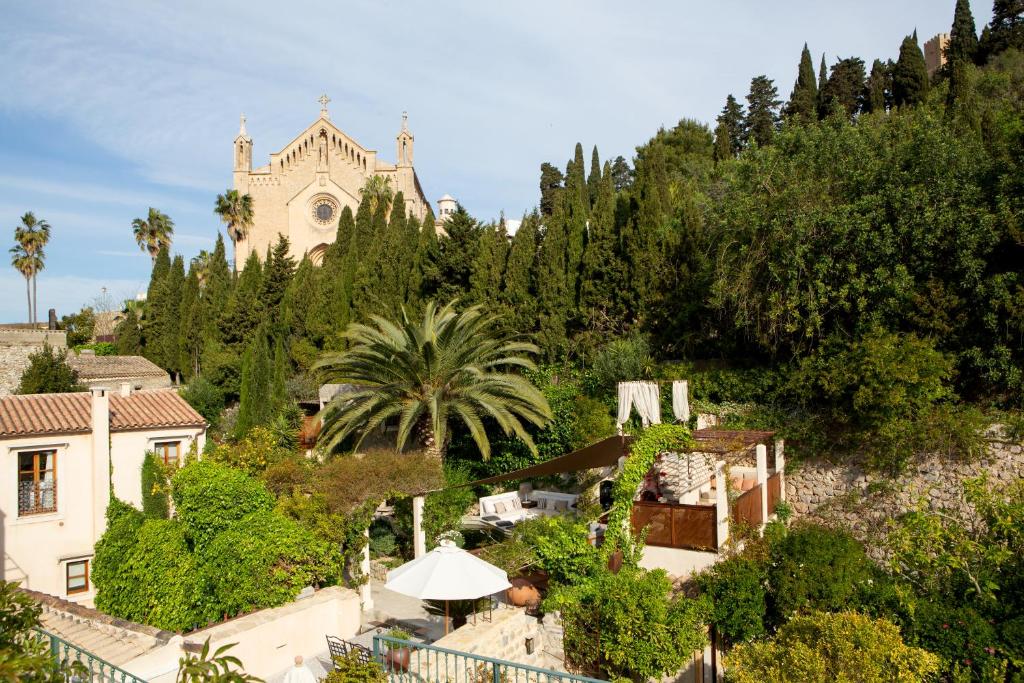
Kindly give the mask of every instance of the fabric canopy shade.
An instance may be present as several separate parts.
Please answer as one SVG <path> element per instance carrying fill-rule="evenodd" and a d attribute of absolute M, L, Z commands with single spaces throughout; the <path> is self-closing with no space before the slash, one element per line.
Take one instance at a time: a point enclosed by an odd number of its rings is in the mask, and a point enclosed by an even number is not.
<path fill-rule="evenodd" d="M 507 573 L 499 568 L 486 562 L 455 546 L 451 541 L 445 540 L 432 551 L 389 572 L 385 588 L 408 596 L 426 600 L 446 600 L 446 634 L 448 629 L 447 618 L 447 600 L 471 600 L 491 595 L 511 587 Z"/>

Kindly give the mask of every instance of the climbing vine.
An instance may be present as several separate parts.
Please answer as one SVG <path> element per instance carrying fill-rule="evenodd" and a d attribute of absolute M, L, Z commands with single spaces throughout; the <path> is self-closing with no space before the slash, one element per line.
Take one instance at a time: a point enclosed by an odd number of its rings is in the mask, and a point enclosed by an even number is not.
<path fill-rule="evenodd" d="M 634 547 L 633 538 L 629 524 L 632 507 L 636 493 L 644 478 L 654 464 L 658 454 L 683 448 L 694 444 L 689 430 L 685 425 L 667 424 L 650 425 L 630 444 L 630 454 L 616 480 L 612 490 L 612 505 L 608 512 L 608 525 L 604 544 L 602 548 L 606 556 L 610 556 L 615 550 L 622 550 L 624 555 L 631 556 L 636 554 L 639 548 Z"/>

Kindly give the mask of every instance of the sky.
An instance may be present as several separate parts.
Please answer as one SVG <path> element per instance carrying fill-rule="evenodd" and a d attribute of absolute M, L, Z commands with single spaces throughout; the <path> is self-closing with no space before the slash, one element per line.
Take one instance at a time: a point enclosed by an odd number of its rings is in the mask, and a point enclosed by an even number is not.
<path fill-rule="evenodd" d="M 841 57 L 896 58 L 902 37 L 917 29 L 921 41 L 949 29 L 955 0 L 725 0 L 646 2 L 568 2 L 546 1 L 401 3 L 390 0 L 315 2 L 147 1 L 0 0 L 0 233 L 11 239 L 22 214 L 30 210 L 53 226 L 45 269 L 38 278 L 40 318 L 49 307 L 64 316 L 106 294 L 120 300 L 145 290 L 151 262 L 132 239 L 131 221 L 153 205 L 175 221 L 174 250 L 188 258 L 212 246 L 221 225 L 212 210 L 215 197 L 231 185 L 232 143 L 243 112 L 254 143 L 253 166 L 262 165 L 318 117 L 320 93 L 329 95 L 332 122 L 387 162 L 395 161 L 394 139 L 404 110 L 415 138 L 415 168 L 430 202 L 451 193 L 478 219 L 517 218 L 537 204 L 540 163 L 547 161 L 563 167 L 581 141 L 588 159 L 595 144 L 603 160 L 632 154 L 662 126 L 671 127 L 683 117 L 712 123 L 730 92 L 742 100 L 754 75 L 767 74 L 785 100 L 793 87 L 801 48 L 807 41 L 816 64 L 825 51 L 829 65 Z M 0 322 L 22 322 L 28 317 L 24 278 L 10 266 L 0 269 Z M 989 0 L 971 0 L 979 30 L 992 17 Z"/>

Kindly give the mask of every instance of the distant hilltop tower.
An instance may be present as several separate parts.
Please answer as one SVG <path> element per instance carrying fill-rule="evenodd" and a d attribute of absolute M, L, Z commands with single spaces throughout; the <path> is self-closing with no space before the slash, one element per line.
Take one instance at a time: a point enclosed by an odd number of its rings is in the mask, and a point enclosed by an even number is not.
<path fill-rule="evenodd" d="M 924 46 L 924 54 L 927 72 L 929 77 L 933 77 L 935 73 L 945 65 L 946 61 L 946 50 L 950 40 L 950 35 L 946 33 L 940 33 L 935 36 L 926 42 Z"/>
<path fill-rule="evenodd" d="M 457 209 L 457 201 L 448 194 L 444 194 L 441 198 L 437 200 L 438 212 L 438 221 L 441 223 L 447 222 Z"/>
<path fill-rule="evenodd" d="M 422 221 L 430 209 L 413 165 L 414 137 L 408 128 L 408 116 L 403 111 L 400 131 L 396 137 L 396 162 L 392 164 L 379 160 L 376 151 L 365 148 L 332 122 L 327 107 L 330 99 L 325 94 L 319 98 L 320 110 L 319 117 L 280 151 L 270 155 L 269 164 L 252 169 L 253 141 L 247 132 L 246 119 L 242 116 L 238 135 L 234 141 L 233 189 L 252 198 L 253 222 L 246 235 L 235 243 L 235 268 L 239 271 L 252 251 L 262 258 L 282 234 L 289 239 L 292 258 L 300 259 L 307 253 L 315 263 L 321 263 L 326 248 L 335 240 L 341 211 L 347 206 L 355 213 L 360 202 L 361 191 L 369 177 L 380 176 L 387 178 L 393 193 L 403 192 L 406 210 Z"/>

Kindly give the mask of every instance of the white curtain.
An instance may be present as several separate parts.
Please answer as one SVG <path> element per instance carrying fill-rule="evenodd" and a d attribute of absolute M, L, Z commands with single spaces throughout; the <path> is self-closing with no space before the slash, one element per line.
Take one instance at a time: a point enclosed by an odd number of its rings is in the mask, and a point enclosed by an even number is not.
<path fill-rule="evenodd" d="M 648 382 L 633 381 L 618 383 L 618 397 L 617 426 L 621 432 L 621 427 L 629 418 L 634 405 L 644 427 L 661 422 L 660 411 L 660 392 L 656 382 Z"/>
<path fill-rule="evenodd" d="M 690 410 L 688 398 L 688 381 L 684 380 L 677 380 L 672 382 L 672 404 L 673 414 L 676 421 L 685 423 L 689 421 L 690 417 Z"/>

